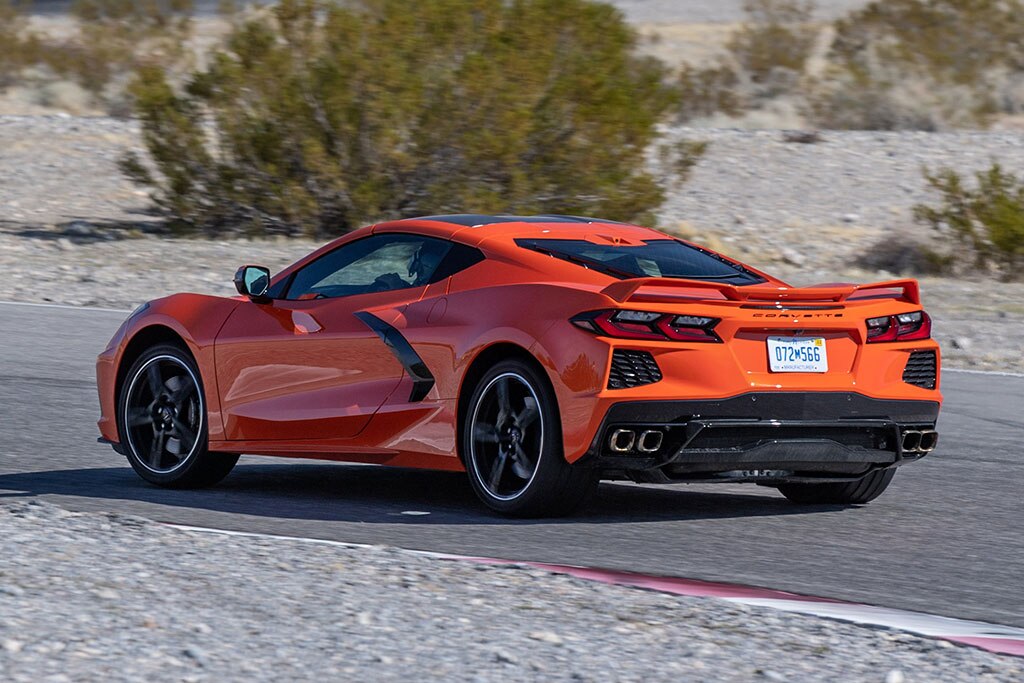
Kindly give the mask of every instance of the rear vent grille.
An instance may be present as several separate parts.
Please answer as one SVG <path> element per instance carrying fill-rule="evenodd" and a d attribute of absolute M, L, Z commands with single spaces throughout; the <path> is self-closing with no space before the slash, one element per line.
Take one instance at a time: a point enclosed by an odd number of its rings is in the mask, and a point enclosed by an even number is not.
<path fill-rule="evenodd" d="M 662 378 L 662 374 L 652 354 L 646 351 L 624 350 L 614 350 L 612 358 L 611 370 L 608 385 L 608 389 L 624 389 L 659 382 Z"/>
<path fill-rule="evenodd" d="M 928 389 L 935 389 L 937 374 L 937 359 L 935 351 L 929 350 L 927 351 L 915 351 L 910 354 L 902 377 L 903 381 L 910 384 Z"/>

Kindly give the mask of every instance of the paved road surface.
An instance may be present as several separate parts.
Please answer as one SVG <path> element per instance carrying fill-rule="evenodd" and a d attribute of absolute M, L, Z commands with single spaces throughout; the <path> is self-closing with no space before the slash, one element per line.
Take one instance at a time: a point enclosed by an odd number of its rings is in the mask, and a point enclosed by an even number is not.
<path fill-rule="evenodd" d="M 941 420 L 942 445 L 932 457 L 902 470 L 885 496 L 864 508 L 802 508 L 791 505 L 773 490 L 739 485 L 698 485 L 660 488 L 605 484 L 594 504 L 577 518 L 551 521 L 507 521 L 482 512 L 462 475 L 247 457 L 218 488 L 202 491 L 164 491 L 141 482 L 121 457 L 95 442 L 97 409 L 92 361 L 125 314 L 0 304 L 0 498 L 39 498 L 76 510 L 114 510 L 179 523 L 537 561 L 590 565 L 759 585 L 1024 627 L 1024 455 L 1024 378 L 958 373 L 945 376 L 946 407 Z M 404 511 L 429 511 L 427 516 L 403 516 Z"/>

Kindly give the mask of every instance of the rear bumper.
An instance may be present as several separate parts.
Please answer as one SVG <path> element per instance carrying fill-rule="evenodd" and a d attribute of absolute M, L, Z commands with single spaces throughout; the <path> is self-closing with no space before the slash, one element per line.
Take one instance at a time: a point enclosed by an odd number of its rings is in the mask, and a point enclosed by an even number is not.
<path fill-rule="evenodd" d="M 938 401 L 876 399 L 852 392 L 753 392 L 721 400 L 633 401 L 614 404 L 607 412 L 585 461 L 604 471 L 609 476 L 648 481 L 712 480 L 785 481 L 856 478 L 871 470 L 896 466 L 921 458 L 927 451 L 903 449 L 906 432 L 933 433 L 939 410 Z"/>

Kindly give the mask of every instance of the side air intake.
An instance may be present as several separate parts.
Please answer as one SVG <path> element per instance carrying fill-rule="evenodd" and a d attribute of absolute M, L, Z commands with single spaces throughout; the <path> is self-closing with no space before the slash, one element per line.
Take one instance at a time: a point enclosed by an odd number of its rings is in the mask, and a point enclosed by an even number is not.
<path fill-rule="evenodd" d="M 915 351 L 910 354 L 902 376 L 903 382 L 927 389 L 935 389 L 937 378 L 937 359 L 935 351 L 931 350 Z"/>
<path fill-rule="evenodd" d="M 608 385 L 608 389 L 622 389 L 640 386 L 657 382 L 662 379 L 662 374 L 652 354 L 646 351 L 624 350 L 613 351 L 610 375 Z"/>

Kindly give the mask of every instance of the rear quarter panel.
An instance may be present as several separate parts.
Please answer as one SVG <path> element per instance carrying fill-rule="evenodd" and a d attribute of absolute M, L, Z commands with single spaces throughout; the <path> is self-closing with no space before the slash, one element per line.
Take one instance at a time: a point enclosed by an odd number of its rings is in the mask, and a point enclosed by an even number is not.
<path fill-rule="evenodd" d="M 425 300 L 411 306 L 393 323 L 411 343 L 435 376 L 436 386 L 430 397 L 450 402 L 445 412 L 450 421 L 453 439 L 458 428 L 456 404 L 461 392 L 472 389 L 463 385 L 468 369 L 481 353 L 496 344 L 512 344 L 526 351 L 539 361 L 552 385 L 560 407 L 566 453 L 579 451 L 578 444 L 590 438 L 586 435 L 607 363 L 608 345 L 576 329 L 571 338 L 550 337 L 551 349 L 544 340 L 553 327 L 566 322 L 572 314 L 591 308 L 604 298 L 594 292 L 554 283 L 504 284 L 457 290 L 460 283 L 453 282 L 452 290 L 447 295 Z M 450 445 L 454 454 L 454 439 Z"/>

